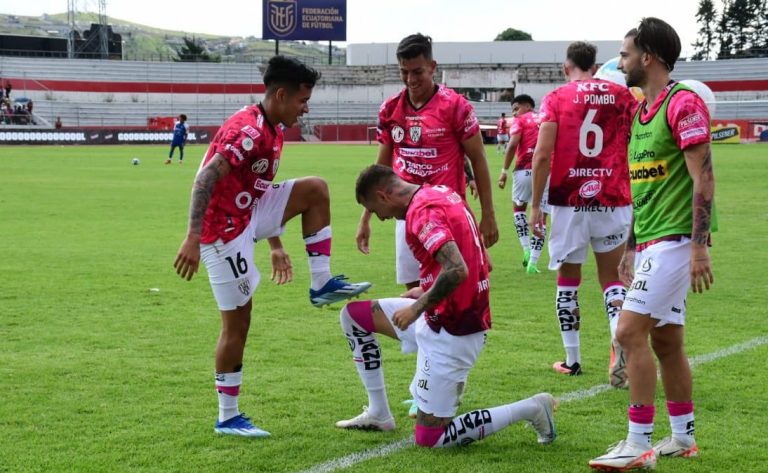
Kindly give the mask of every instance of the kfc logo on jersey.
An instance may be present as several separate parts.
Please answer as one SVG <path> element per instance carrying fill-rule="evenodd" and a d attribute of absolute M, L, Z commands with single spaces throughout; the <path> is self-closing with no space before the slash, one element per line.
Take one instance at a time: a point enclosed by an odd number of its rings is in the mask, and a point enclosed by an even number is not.
<path fill-rule="evenodd" d="M 267 170 L 269 163 L 267 159 L 259 159 L 259 160 L 252 164 L 252 171 L 257 174 L 264 174 Z"/>
<path fill-rule="evenodd" d="M 401 143 L 404 138 L 404 130 L 400 126 L 396 126 L 392 128 L 391 133 L 392 138 L 395 143 Z"/>
<path fill-rule="evenodd" d="M 413 126 L 409 128 L 409 132 L 410 138 L 412 142 L 417 143 L 420 141 L 421 133 L 421 126 Z"/>
<path fill-rule="evenodd" d="M 577 85 L 577 92 L 595 92 L 593 91 L 608 92 L 609 90 L 609 86 L 607 82 L 577 82 L 576 87 Z"/>
<path fill-rule="evenodd" d="M 243 132 L 253 139 L 258 139 L 261 135 L 261 133 L 256 129 L 250 125 L 247 125 L 240 129 Z"/>
<path fill-rule="evenodd" d="M 591 180 L 586 182 L 580 187 L 579 191 L 579 195 L 584 198 L 591 198 L 597 195 L 602 190 L 602 185 L 600 181 L 596 180 Z"/>

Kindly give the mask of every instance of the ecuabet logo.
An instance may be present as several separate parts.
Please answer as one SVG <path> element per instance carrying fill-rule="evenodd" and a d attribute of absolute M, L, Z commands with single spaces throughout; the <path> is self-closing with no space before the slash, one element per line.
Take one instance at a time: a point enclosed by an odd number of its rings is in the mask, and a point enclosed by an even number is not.
<path fill-rule="evenodd" d="M 288 36 L 294 31 L 298 22 L 298 15 L 297 0 L 267 0 L 269 11 L 269 29 L 277 36 Z"/>
<path fill-rule="evenodd" d="M 602 190 L 602 185 L 600 181 L 596 180 L 591 180 L 586 182 L 580 187 L 579 191 L 579 195 L 583 198 L 591 198 L 597 195 Z"/>

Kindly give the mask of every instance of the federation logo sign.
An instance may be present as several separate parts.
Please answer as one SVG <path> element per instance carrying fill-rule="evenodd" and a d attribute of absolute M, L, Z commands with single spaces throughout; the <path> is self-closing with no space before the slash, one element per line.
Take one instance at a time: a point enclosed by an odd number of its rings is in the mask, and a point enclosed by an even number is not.
<path fill-rule="evenodd" d="M 399 126 L 394 126 L 391 131 L 391 134 L 392 138 L 395 143 L 401 143 L 404 138 L 404 129 Z"/>
<path fill-rule="evenodd" d="M 269 11 L 269 29 L 277 36 L 284 37 L 290 35 L 295 29 L 298 23 L 298 15 L 297 0 L 267 0 Z"/>
<path fill-rule="evenodd" d="M 420 139 L 422 130 L 421 126 L 414 126 L 410 127 L 409 132 L 410 138 L 413 143 L 418 143 Z"/>

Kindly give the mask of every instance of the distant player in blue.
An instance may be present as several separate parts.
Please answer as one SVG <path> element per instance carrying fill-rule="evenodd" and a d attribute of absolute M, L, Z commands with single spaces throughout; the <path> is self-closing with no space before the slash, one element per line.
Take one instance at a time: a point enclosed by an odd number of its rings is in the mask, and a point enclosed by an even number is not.
<path fill-rule="evenodd" d="M 188 117 L 184 114 L 181 114 L 178 118 L 173 131 L 173 137 L 168 159 L 166 160 L 165 164 L 170 164 L 172 161 L 174 151 L 177 146 L 180 151 L 179 164 L 183 164 L 184 151 L 184 147 L 188 134 L 188 125 L 185 123 Z"/>

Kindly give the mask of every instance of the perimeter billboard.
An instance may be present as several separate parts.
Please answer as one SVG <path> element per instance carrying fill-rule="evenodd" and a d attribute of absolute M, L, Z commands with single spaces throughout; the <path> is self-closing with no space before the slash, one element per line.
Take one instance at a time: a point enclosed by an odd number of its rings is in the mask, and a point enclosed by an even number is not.
<path fill-rule="evenodd" d="M 263 0 L 263 25 L 262 38 L 278 40 L 346 41 L 346 0 Z"/>

